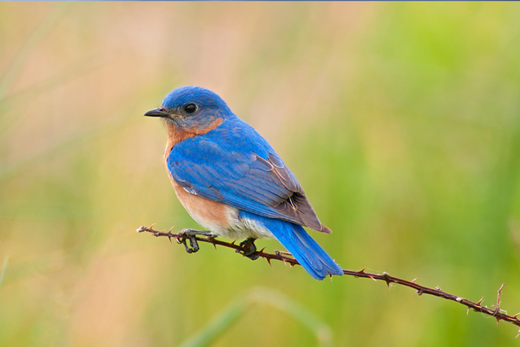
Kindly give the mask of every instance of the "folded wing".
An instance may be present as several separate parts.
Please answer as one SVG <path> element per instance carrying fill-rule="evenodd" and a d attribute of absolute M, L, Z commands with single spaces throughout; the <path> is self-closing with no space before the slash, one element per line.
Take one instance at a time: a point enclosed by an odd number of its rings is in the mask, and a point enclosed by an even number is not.
<path fill-rule="evenodd" d="M 234 131 L 235 136 L 220 136 L 219 132 L 212 131 L 206 134 L 187 139 L 174 146 L 167 159 L 168 168 L 176 182 L 189 192 L 213 200 L 218 201 L 248 212 L 255 213 L 261 216 L 289 221 L 321 232 L 330 233 L 330 229 L 322 225 L 296 178 L 265 140 L 250 127 L 248 136 L 256 136 L 255 141 L 243 141 L 243 135 Z"/>

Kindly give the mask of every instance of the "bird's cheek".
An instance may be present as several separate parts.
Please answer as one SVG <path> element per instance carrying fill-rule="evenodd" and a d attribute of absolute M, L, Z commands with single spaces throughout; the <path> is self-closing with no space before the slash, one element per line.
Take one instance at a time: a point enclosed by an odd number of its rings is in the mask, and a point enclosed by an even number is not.
<path fill-rule="evenodd" d="M 175 118 L 171 116 L 164 118 L 164 122 L 167 127 L 169 127 L 171 126 L 175 128 L 179 127 L 178 121 L 177 118 Z"/>
<path fill-rule="evenodd" d="M 184 118 L 182 115 L 172 114 L 165 118 L 165 122 L 166 121 L 173 124 L 178 126 L 182 124 L 184 120 Z"/>

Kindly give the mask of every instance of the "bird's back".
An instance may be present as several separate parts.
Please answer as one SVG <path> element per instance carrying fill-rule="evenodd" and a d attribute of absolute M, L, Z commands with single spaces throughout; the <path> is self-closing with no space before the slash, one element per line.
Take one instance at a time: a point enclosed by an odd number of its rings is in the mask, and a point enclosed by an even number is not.
<path fill-rule="evenodd" d="M 167 165 L 175 181 L 189 192 L 216 201 L 222 202 L 236 208 L 271 218 L 286 220 L 321 232 L 330 233 L 330 230 L 321 224 L 298 181 L 267 141 L 250 126 L 234 115 L 227 119 L 219 126 L 207 133 L 186 139 L 173 146 L 167 158 Z"/>

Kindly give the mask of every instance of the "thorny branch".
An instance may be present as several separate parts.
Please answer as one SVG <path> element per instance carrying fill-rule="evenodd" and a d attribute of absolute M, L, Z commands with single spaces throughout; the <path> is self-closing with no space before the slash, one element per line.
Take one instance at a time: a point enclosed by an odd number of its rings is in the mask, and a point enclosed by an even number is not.
<path fill-rule="evenodd" d="M 519 313 L 512 316 L 507 314 L 500 308 L 502 291 L 504 284 L 501 285 L 497 292 L 497 300 L 496 305 L 490 305 L 493 307 L 482 306 L 483 296 L 477 303 L 464 298 L 442 291 L 439 287 L 433 288 L 426 287 L 415 283 L 415 279 L 410 281 L 391 276 L 387 273 L 380 274 L 365 272 L 365 268 L 357 271 L 343 269 L 344 275 L 352 276 L 356 278 L 368 278 L 377 281 L 385 281 L 389 289 L 391 283 L 416 289 L 418 295 L 426 294 L 444 298 L 461 304 L 467 307 L 467 314 L 470 309 L 494 317 L 498 323 L 502 320 L 520 327 L 520 319 L 518 319 Z M 284 252 L 267 253 L 262 250 L 256 252 L 257 256 L 266 259 L 270 265 L 272 260 L 278 260 L 291 266 L 296 265 L 300 265 L 298 261 Z M 174 238 L 180 244 L 183 236 L 184 235 L 171 233 L 171 230 L 167 232 L 155 230 L 151 227 L 142 226 L 137 229 L 138 233 L 145 232 L 151 233 L 157 237 L 164 236 L 170 239 Z M 196 240 L 200 242 L 204 242 L 213 244 L 215 248 L 218 245 L 234 249 L 238 252 L 241 250 L 241 246 L 234 243 L 225 242 L 211 237 L 202 237 L 196 236 Z M 519 330 L 516 337 L 520 336 L 520 330 Z"/>

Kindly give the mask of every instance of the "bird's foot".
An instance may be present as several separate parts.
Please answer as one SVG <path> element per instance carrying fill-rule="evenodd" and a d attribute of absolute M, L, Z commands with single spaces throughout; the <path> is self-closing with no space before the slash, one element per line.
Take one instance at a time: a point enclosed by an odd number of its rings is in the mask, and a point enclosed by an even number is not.
<path fill-rule="evenodd" d="M 241 248 L 236 250 L 236 252 L 241 254 L 247 257 L 252 260 L 254 260 L 258 259 L 260 255 L 257 251 L 256 245 L 254 244 L 255 238 L 250 237 L 240 243 L 239 245 Z"/>
<path fill-rule="evenodd" d="M 177 242 L 184 245 L 187 253 L 195 253 L 200 249 L 197 241 L 196 236 L 206 236 L 212 238 L 214 238 L 217 236 L 208 231 L 203 231 L 191 229 L 183 229 L 178 233 Z M 190 245 L 187 244 L 187 240 L 189 240 Z"/>

